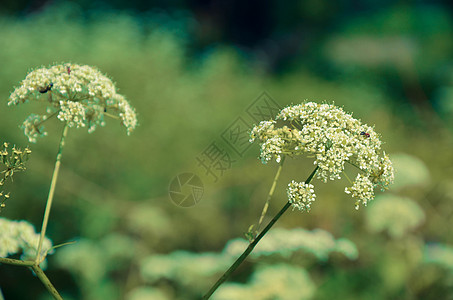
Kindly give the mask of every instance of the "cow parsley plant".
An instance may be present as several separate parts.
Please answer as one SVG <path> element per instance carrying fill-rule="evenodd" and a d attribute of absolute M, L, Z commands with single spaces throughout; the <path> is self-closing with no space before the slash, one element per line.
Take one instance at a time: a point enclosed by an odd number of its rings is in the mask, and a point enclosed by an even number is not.
<path fill-rule="evenodd" d="M 38 236 L 22 223 L 2 223 L 9 231 L 0 236 L 0 240 L 5 244 L 4 251 L 0 251 L 0 263 L 30 267 L 55 299 L 63 299 L 41 268 L 41 264 L 49 253 L 50 241 L 45 237 L 61 162 L 62 154 L 69 128 L 87 128 L 91 134 L 97 127 L 105 125 L 104 117 L 109 117 L 120 120 L 121 124 L 125 127 L 128 135 L 137 127 L 137 117 L 134 109 L 122 95 L 118 94 L 115 85 L 110 79 L 95 68 L 90 66 L 66 63 L 36 69 L 30 72 L 21 83 L 10 95 L 8 106 L 16 105 L 30 101 L 40 102 L 46 106 L 45 112 L 28 116 L 21 126 L 30 142 L 36 142 L 38 138 L 47 135 L 43 124 L 54 117 L 64 124 L 51 181 L 40 234 Z M 9 155 L 7 149 L 8 145 L 4 144 L 1 154 L 2 161 L 7 167 L 0 182 L 0 187 L 7 178 L 12 176 L 13 172 L 22 168 L 22 163 L 31 151 L 27 148 L 23 151 L 14 147 Z M 22 249 L 24 255 L 19 259 L 1 257 Z M 0 210 L 5 206 L 4 202 L 10 196 L 0 189 Z M 10 231 L 11 228 L 26 228 L 16 232 Z M 22 242 L 26 242 L 27 248 L 23 247 Z M 20 240 L 15 243 L 16 238 Z"/>

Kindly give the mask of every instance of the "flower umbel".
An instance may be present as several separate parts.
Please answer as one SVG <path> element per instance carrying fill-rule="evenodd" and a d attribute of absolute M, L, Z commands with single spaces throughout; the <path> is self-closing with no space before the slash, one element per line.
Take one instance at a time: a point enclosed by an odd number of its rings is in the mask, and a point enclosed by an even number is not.
<path fill-rule="evenodd" d="M 378 187 L 385 190 L 393 182 L 394 172 L 391 162 L 387 154 L 381 150 L 382 143 L 374 128 L 363 123 L 338 107 L 328 104 L 320 104 L 312 102 L 308 102 L 297 105 L 286 107 L 276 116 L 276 120 L 264 121 L 252 129 L 250 142 L 257 140 L 261 146 L 260 158 L 264 164 L 273 159 L 279 162 L 285 154 L 292 157 L 301 156 L 314 158 L 314 164 L 318 166 L 316 177 L 324 181 L 340 179 L 344 171 L 346 163 L 357 168 L 358 174 L 351 187 L 345 189 L 346 193 L 351 194 L 356 200 L 356 209 L 361 202 L 364 206 L 374 198 L 374 189 Z M 287 189 L 289 200 L 295 208 L 302 210 L 309 210 L 310 204 L 314 199 L 313 187 L 292 181 Z"/>
<path fill-rule="evenodd" d="M 315 201 L 316 196 L 314 193 L 314 186 L 311 184 L 307 184 L 303 182 L 299 183 L 294 180 L 288 184 L 287 192 L 289 201 L 293 207 L 298 209 L 301 211 L 309 211 L 311 203 Z"/>
<path fill-rule="evenodd" d="M 46 113 L 40 115 L 32 114 L 23 123 L 22 127 L 30 142 L 36 142 L 36 138 L 47 135 L 42 124 L 55 115 L 60 120 L 67 123 L 69 127 L 87 127 L 89 132 L 93 132 L 97 126 L 104 126 L 104 116 L 120 119 L 123 126 L 125 125 L 128 135 L 134 130 L 137 124 L 137 120 L 135 111 L 124 97 L 117 93 L 115 85 L 110 79 L 95 68 L 87 65 L 67 64 L 58 64 L 48 68 L 44 67 L 31 71 L 16 89 L 10 95 L 8 105 L 16 105 L 30 101 L 37 101 L 45 103 L 47 107 Z"/>

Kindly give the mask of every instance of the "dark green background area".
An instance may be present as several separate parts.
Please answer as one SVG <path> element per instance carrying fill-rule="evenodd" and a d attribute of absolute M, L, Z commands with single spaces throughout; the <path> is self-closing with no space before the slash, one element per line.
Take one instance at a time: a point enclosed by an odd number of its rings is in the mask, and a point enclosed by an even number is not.
<path fill-rule="evenodd" d="M 190 299 L 205 291 L 217 276 L 208 276 L 189 291 L 170 278 L 151 284 L 144 282 L 139 271 L 142 260 L 148 256 L 182 250 L 198 253 L 221 251 L 228 240 L 242 236 L 259 217 L 276 169 L 276 164 L 262 165 L 258 159 L 259 147 L 255 144 L 241 156 L 235 155 L 233 164 L 216 182 L 198 166 L 196 158 L 214 141 L 229 150 L 220 135 L 238 117 L 247 117 L 246 109 L 265 91 L 281 106 L 299 103 L 305 100 L 334 102 L 367 124 L 374 124 L 390 157 L 403 153 L 419 159 L 427 170 L 411 169 L 411 162 L 396 173 L 423 179 L 410 186 L 388 192 L 411 198 L 425 213 L 424 223 L 397 240 L 386 233 L 369 232 L 366 225 L 367 208 L 354 211 L 354 200 L 343 192 L 346 180 L 326 184 L 315 180 L 317 198 L 310 213 L 288 212 L 276 225 L 287 228 L 323 228 L 338 238 L 348 238 L 357 245 L 359 256 L 357 262 L 335 257 L 319 263 L 313 258 L 295 257 L 290 262 L 306 268 L 317 287 L 315 299 L 453 299 L 452 259 L 447 257 L 443 265 L 430 265 L 411 258 L 421 254 L 425 244 L 452 245 L 453 177 L 452 135 L 453 131 L 453 28 L 452 7 L 449 1 L 312 1 L 81 1 L 77 2 L 39 1 L 2 1 L 0 11 L 0 142 L 7 141 L 20 147 L 30 146 L 32 153 L 26 172 L 17 174 L 8 187 L 12 195 L 0 217 L 28 221 L 40 228 L 62 124 L 55 121 L 46 125 L 50 135 L 33 144 L 29 143 L 19 127 L 28 114 L 46 109 L 33 103 L 7 107 L 8 96 L 32 68 L 64 62 L 93 65 L 110 76 L 137 111 L 139 126 L 131 136 L 126 136 L 125 130 L 116 120 L 107 119 L 106 126 L 89 135 L 85 129 L 71 129 L 68 136 L 47 235 L 56 244 L 77 240 L 76 244 L 59 249 L 49 257 L 47 273 L 66 299 L 127 299 L 129 291 L 146 284 L 163 290 L 170 299 Z M 27 270 L 17 267 L 0 265 L 0 287 L 6 299 L 49 299 L 41 283 Z M 169 184 L 174 177 L 186 171 L 199 174 L 204 186 L 203 199 L 193 208 L 182 208 L 173 204 L 168 195 Z M 286 201 L 286 184 L 292 179 L 302 181 L 311 173 L 312 161 L 287 160 L 268 215 L 274 215 Z M 93 253 L 100 253 L 104 268 L 101 276 L 90 281 L 76 266 L 83 266 L 87 272 L 96 273 Z M 251 260 L 230 280 L 245 283 L 260 261 Z M 73 266 L 61 262 L 58 252 L 71 247 L 81 252 Z M 116 240 L 119 256 L 107 254 L 107 241 Z"/>

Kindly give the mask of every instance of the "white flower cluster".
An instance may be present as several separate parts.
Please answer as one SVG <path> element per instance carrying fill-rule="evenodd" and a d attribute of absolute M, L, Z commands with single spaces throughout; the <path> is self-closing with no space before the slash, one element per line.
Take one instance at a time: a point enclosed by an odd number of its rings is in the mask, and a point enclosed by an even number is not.
<path fill-rule="evenodd" d="M 80 102 L 68 101 L 60 101 L 60 110 L 57 117 L 59 120 L 67 122 L 69 127 L 74 127 L 78 128 L 81 127 L 85 127 L 85 114 L 86 116 L 85 107 Z"/>
<path fill-rule="evenodd" d="M 30 142 L 36 143 L 38 137 L 42 137 L 47 135 L 47 133 L 44 129 L 44 126 L 41 124 L 48 118 L 46 117 L 48 116 L 44 115 L 30 114 L 23 123 L 21 127 L 24 131 L 24 133 L 28 138 Z"/>
<path fill-rule="evenodd" d="M 118 107 L 120 111 L 119 115 L 122 120 L 122 124 L 127 128 L 127 131 L 128 135 L 134 130 L 137 125 L 137 120 L 135 111 L 129 104 L 127 100 L 123 97 L 117 94 L 114 98 L 118 104 Z"/>
<path fill-rule="evenodd" d="M 36 138 L 46 134 L 41 124 L 47 119 L 55 115 L 62 121 L 73 127 L 87 127 L 89 132 L 95 131 L 97 125 L 104 126 L 104 115 L 120 119 L 130 135 L 137 125 L 137 120 L 135 110 L 123 96 L 117 93 L 114 83 L 97 69 L 87 65 L 67 64 L 58 64 L 48 68 L 44 67 L 31 71 L 16 89 L 11 93 L 8 105 L 17 105 L 34 99 L 48 104 L 47 113 L 43 115 L 33 115 L 26 119 L 22 126 L 25 134 L 31 142 L 36 142 Z"/>
<path fill-rule="evenodd" d="M 36 258 L 38 245 L 40 236 L 35 231 L 34 226 L 25 221 L 12 221 L 4 218 L 0 218 L 0 257 L 6 257 L 18 253 L 22 253 L 21 260 L 27 260 Z M 48 238 L 45 238 L 42 246 L 42 253 L 43 257 L 51 251 L 52 243 Z"/>
<path fill-rule="evenodd" d="M 287 193 L 289 201 L 292 204 L 293 208 L 297 208 L 301 211 L 310 211 L 311 203 L 315 201 L 316 196 L 314 193 L 314 186 L 311 184 L 307 184 L 303 182 L 298 183 L 294 180 L 288 184 Z"/>
<path fill-rule="evenodd" d="M 351 196 L 357 199 L 357 200 L 355 204 L 355 207 L 358 211 L 360 202 L 361 201 L 365 206 L 369 201 L 374 199 L 374 188 L 372 183 L 370 179 L 367 177 L 359 173 L 356 178 L 356 179 L 351 187 L 346 187 L 345 189 L 345 193 L 353 195 Z"/>
<path fill-rule="evenodd" d="M 394 178 L 394 171 L 388 156 L 381 149 L 381 142 L 378 135 L 370 125 L 362 124 L 360 120 L 353 118 L 351 114 L 344 112 L 342 108 L 327 104 L 320 104 L 312 102 L 308 102 L 297 105 L 286 107 L 277 115 L 276 120 L 264 121 L 252 129 L 250 142 L 257 140 L 261 145 L 261 151 L 260 158 L 264 164 L 275 158 L 278 163 L 284 155 L 314 157 L 314 164 L 318 166 L 316 177 L 324 181 L 340 179 L 346 163 L 356 167 L 359 172 L 351 188 L 346 188 L 346 192 L 357 198 L 357 203 L 365 204 L 374 197 L 374 188 L 379 187 L 386 190 Z M 295 197 L 293 192 L 288 193 L 291 197 Z"/>

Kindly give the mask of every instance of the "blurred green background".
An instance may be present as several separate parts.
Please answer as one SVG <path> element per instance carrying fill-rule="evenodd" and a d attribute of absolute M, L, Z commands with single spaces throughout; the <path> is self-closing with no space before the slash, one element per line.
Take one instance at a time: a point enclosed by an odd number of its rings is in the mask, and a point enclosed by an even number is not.
<path fill-rule="evenodd" d="M 8 95 L 31 68 L 63 62 L 93 65 L 110 76 L 137 111 L 140 125 L 129 138 L 116 120 L 107 120 L 107 125 L 90 134 L 83 129 L 69 131 L 47 235 L 56 244 L 77 240 L 75 244 L 57 249 L 48 259 L 47 273 L 65 299 L 198 299 L 218 278 L 236 256 L 227 254 L 227 241 L 244 236 L 250 225 L 257 222 L 276 169 L 276 164 L 261 165 L 256 144 L 239 157 L 230 150 L 234 162 L 216 182 L 197 164 L 196 158 L 214 141 L 228 150 L 220 135 L 236 118 L 246 116 L 246 110 L 264 91 L 282 106 L 307 100 L 335 102 L 379 131 L 397 171 L 395 185 L 366 208 L 354 211 L 354 200 L 343 192 L 347 182 L 314 183 L 318 195 L 310 213 L 288 212 L 275 226 L 288 231 L 288 238 L 274 241 L 278 246 L 274 254 L 251 257 L 231 278 L 214 299 L 453 299 L 453 148 L 453 5 L 448 1 L 256 1 L 208 1 L 87 1 L 69 2 L 47 1 L 3 1 L 0 5 L 0 54 L 1 140 L 23 147 L 29 144 L 18 125 L 33 111 L 46 109 L 30 104 L 7 107 Z M 62 124 L 56 121 L 47 125 L 50 135 L 29 146 L 33 152 L 26 172 L 17 175 L 9 187 L 12 196 L 1 216 L 16 220 L 24 219 L 40 228 Z M 28 270 L 14 266 L 0 265 L 0 286 L 5 299 L 51 299 L 42 285 Z M 183 172 L 197 173 L 204 183 L 204 194 L 199 204 L 186 209 L 173 204 L 167 193 L 171 179 Z M 288 160 L 270 207 L 269 217 L 275 214 L 286 201 L 285 186 L 291 179 L 303 181 L 311 171 L 311 161 Z M 298 227 L 322 235 L 320 239 L 306 233 L 299 247 L 284 247 L 299 235 L 289 234 Z"/>

